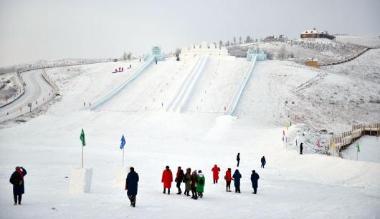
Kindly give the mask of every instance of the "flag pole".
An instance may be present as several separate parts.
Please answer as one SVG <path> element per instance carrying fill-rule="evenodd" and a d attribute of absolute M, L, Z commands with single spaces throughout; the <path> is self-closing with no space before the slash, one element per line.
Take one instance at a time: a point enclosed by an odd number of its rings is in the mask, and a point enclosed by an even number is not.
<path fill-rule="evenodd" d="M 82 147 L 81 160 L 81 166 L 83 170 L 84 165 L 82 164 L 84 163 L 83 160 L 83 145 Z"/>
<path fill-rule="evenodd" d="M 125 148 L 123 146 L 122 155 L 122 167 L 124 167 L 124 152 Z"/>

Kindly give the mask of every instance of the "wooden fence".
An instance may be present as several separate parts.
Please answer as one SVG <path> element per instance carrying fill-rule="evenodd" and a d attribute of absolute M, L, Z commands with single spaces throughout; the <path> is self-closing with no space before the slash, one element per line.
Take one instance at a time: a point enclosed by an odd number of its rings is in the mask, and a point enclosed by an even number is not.
<path fill-rule="evenodd" d="M 343 149 L 351 144 L 362 136 L 365 135 L 380 136 L 380 123 L 376 123 L 372 124 L 365 124 L 353 125 L 351 131 L 344 132 L 340 134 L 336 135 L 333 135 L 330 140 L 330 149 L 331 153 L 335 155 L 339 155 L 339 152 Z"/>

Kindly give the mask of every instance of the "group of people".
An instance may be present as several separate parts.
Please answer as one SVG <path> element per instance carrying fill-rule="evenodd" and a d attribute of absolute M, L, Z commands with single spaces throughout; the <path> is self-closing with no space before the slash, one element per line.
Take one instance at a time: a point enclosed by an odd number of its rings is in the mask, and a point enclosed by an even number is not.
<path fill-rule="evenodd" d="M 176 176 L 174 180 L 176 182 L 176 186 L 178 190 L 177 194 L 179 195 L 182 194 L 181 184 L 183 183 L 185 184 L 185 188 L 184 195 L 189 196 L 190 196 L 190 190 L 191 192 L 191 198 L 195 199 L 202 198 L 203 196 L 204 189 L 205 183 L 205 178 L 202 172 L 202 170 L 195 170 L 191 171 L 191 168 L 187 168 L 185 173 L 183 169 L 179 166 L 177 170 Z M 169 195 L 170 195 L 170 191 L 171 185 L 173 181 L 173 176 L 172 172 L 169 167 L 170 166 L 166 166 L 166 167 L 162 174 L 162 178 L 161 182 L 163 183 L 163 193 L 165 194 L 167 189 Z"/>
<path fill-rule="evenodd" d="M 182 194 L 181 184 L 184 183 L 185 187 L 184 195 L 189 196 L 191 191 L 191 198 L 194 199 L 203 198 L 205 183 L 205 177 L 201 170 L 191 170 L 191 168 L 187 168 L 185 172 L 179 165 L 174 181 L 176 182 L 176 186 L 178 190 L 177 194 L 180 195 Z M 24 193 L 24 177 L 28 172 L 22 167 L 17 167 L 10 178 L 10 182 L 13 186 L 14 205 L 21 205 L 22 197 Z M 125 188 L 132 207 L 136 207 L 136 199 L 138 188 L 139 176 L 137 172 L 135 172 L 134 167 L 130 167 L 130 171 L 126 178 Z M 232 175 L 232 168 L 228 168 L 225 174 L 224 178 L 226 182 L 226 192 L 231 192 L 231 182 L 234 181 L 235 193 L 240 193 L 240 179 L 243 177 L 237 168 Z M 170 191 L 173 180 L 173 175 L 169 166 L 166 166 L 163 172 L 161 181 L 163 184 L 163 193 L 170 195 Z M 251 177 L 251 181 L 254 195 L 257 192 L 259 176 L 254 169 L 252 170 Z M 219 178 L 220 166 L 219 168 L 216 163 L 211 170 L 213 174 L 213 183 L 217 185 Z M 264 168 L 266 163 L 264 155 L 261 159 L 261 167 Z M 237 154 L 237 166 L 239 166 L 240 160 L 240 153 Z"/>

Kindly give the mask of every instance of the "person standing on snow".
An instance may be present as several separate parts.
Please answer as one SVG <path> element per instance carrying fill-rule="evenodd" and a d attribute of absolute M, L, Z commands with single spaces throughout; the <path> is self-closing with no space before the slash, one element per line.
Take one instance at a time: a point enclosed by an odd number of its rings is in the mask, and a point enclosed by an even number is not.
<path fill-rule="evenodd" d="M 212 167 L 213 177 L 213 182 L 214 184 L 218 183 L 220 168 L 215 164 L 213 168 Z"/>
<path fill-rule="evenodd" d="M 300 145 L 300 155 L 304 154 L 303 153 L 303 142 L 301 142 Z"/>
<path fill-rule="evenodd" d="M 241 175 L 238 169 L 236 169 L 233 175 L 234 184 L 235 188 L 235 193 L 240 193 L 240 180 L 242 176 Z"/>
<path fill-rule="evenodd" d="M 265 156 L 262 156 L 261 161 L 261 167 L 264 168 L 266 163 L 266 161 Z"/>
<path fill-rule="evenodd" d="M 10 178 L 10 182 L 13 186 L 14 205 L 17 205 L 17 203 L 21 206 L 22 196 L 23 195 L 25 190 L 24 187 L 24 177 L 27 173 L 27 171 L 22 167 L 16 167 Z"/>
<path fill-rule="evenodd" d="M 173 178 L 172 173 L 169 167 L 170 166 L 166 166 L 165 170 L 163 172 L 162 177 L 162 181 L 164 189 L 163 191 L 164 195 L 166 193 L 166 189 L 168 189 L 168 195 L 170 195 L 170 193 L 171 183 L 173 182 Z"/>
<path fill-rule="evenodd" d="M 125 190 L 127 190 L 127 194 L 130 201 L 130 205 L 133 207 L 135 207 L 136 203 L 136 198 L 137 194 L 139 177 L 137 173 L 137 172 L 134 171 L 134 167 L 130 167 L 130 171 L 127 176 L 126 181 Z"/>
<path fill-rule="evenodd" d="M 251 179 L 252 186 L 254 190 L 254 192 L 252 193 L 257 194 L 258 180 L 260 178 L 259 175 L 254 171 L 256 170 L 252 170 Z"/>
<path fill-rule="evenodd" d="M 187 168 L 186 171 L 186 175 L 185 173 L 183 181 L 185 184 L 185 190 L 184 194 L 187 196 L 190 196 L 189 193 L 191 189 L 191 168 Z"/>
<path fill-rule="evenodd" d="M 197 173 L 195 169 L 192 173 L 191 178 L 191 187 L 192 197 L 193 199 L 197 199 L 198 198 L 197 193 L 197 176 L 198 178 Z"/>
<path fill-rule="evenodd" d="M 231 172 L 231 168 L 228 168 L 224 177 L 224 178 L 226 181 L 226 192 L 231 192 L 230 186 L 231 184 L 232 179 Z"/>
<path fill-rule="evenodd" d="M 181 187 L 180 187 L 182 182 L 184 179 L 184 173 L 180 166 L 179 166 L 177 171 L 175 180 L 176 184 L 176 186 L 178 189 L 178 190 L 177 194 L 181 194 L 182 192 Z"/>
<path fill-rule="evenodd" d="M 238 153 L 236 158 L 237 162 L 237 167 L 239 167 L 240 161 L 240 153 Z"/>
<path fill-rule="evenodd" d="M 198 171 L 197 180 L 197 185 L 196 189 L 199 197 L 202 198 L 203 198 L 203 195 L 205 183 L 205 179 L 204 175 L 203 175 L 201 170 Z"/>

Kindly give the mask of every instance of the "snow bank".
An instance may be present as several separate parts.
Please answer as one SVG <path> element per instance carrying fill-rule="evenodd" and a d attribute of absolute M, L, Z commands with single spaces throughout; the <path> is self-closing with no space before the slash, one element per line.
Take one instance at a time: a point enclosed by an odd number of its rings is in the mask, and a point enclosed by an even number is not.
<path fill-rule="evenodd" d="M 76 169 L 72 169 L 70 179 L 69 190 L 71 194 L 73 194 L 90 193 L 91 189 L 92 178 L 93 170 L 91 169 L 80 168 Z"/>

